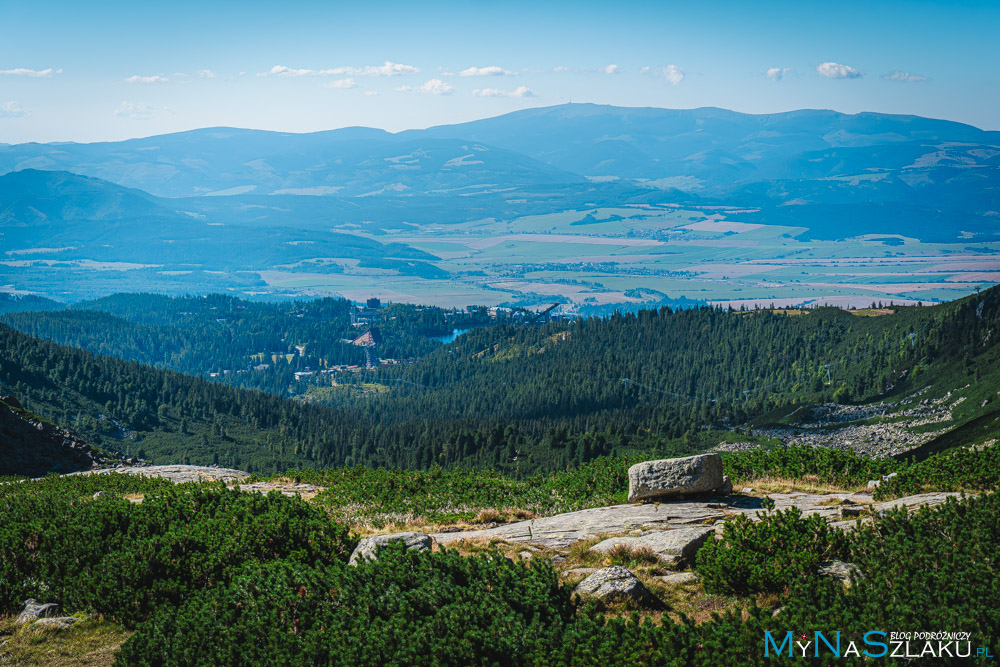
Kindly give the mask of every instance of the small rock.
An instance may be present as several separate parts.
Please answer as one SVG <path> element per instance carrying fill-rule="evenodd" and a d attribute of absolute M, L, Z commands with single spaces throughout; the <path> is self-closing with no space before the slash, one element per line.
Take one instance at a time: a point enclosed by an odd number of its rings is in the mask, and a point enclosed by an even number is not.
<path fill-rule="evenodd" d="M 33 629 L 44 628 L 48 629 L 65 630 L 70 628 L 81 619 L 77 617 L 52 617 L 50 618 L 43 618 L 35 621 L 32 627 Z"/>
<path fill-rule="evenodd" d="M 113 492 L 98 491 L 93 494 L 93 499 L 96 500 L 100 498 L 113 499 L 117 497 Z"/>
<path fill-rule="evenodd" d="M 40 618 L 54 616 L 58 610 L 58 605 L 54 603 L 43 604 L 29 597 L 25 602 L 24 608 L 18 617 L 16 623 L 19 625 L 24 625 Z"/>
<path fill-rule="evenodd" d="M 575 587 L 574 592 L 584 597 L 590 597 L 609 602 L 630 600 L 645 606 L 660 606 L 659 601 L 652 595 L 632 572 L 622 566 L 610 566 L 601 569 L 587 577 Z"/>
<path fill-rule="evenodd" d="M 559 554 L 555 554 L 550 558 L 550 562 L 556 565 L 562 564 L 567 562 L 567 558 L 564 556 Z"/>
<path fill-rule="evenodd" d="M 526 551 L 522 551 L 518 554 L 520 559 L 525 560 L 531 560 L 533 556 L 532 552 Z"/>
<path fill-rule="evenodd" d="M 362 539 L 350 556 L 349 565 L 357 565 L 360 560 L 376 560 L 379 552 L 386 548 L 391 543 L 397 541 L 403 542 L 407 550 L 424 551 L 431 549 L 432 540 L 427 534 L 416 532 L 403 532 L 392 534 L 380 535 Z"/>
<path fill-rule="evenodd" d="M 776 618 L 784 609 L 784 607 L 779 607 L 772 612 L 772 618 Z"/>
<path fill-rule="evenodd" d="M 648 461 L 631 466 L 628 471 L 629 483 L 628 503 L 662 498 L 666 498 L 699 493 L 709 493 L 720 487 L 723 481 L 721 456 L 717 453 L 709 453 L 681 458 Z"/>
<path fill-rule="evenodd" d="M 734 489 L 733 484 L 731 479 L 728 475 L 724 475 L 722 479 L 721 485 L 716 489 L 716 493 L 720 495 L 725 495 L 727 496 L 732 494 Z"/>
<path fill-rule="evenodd" d="M 741 489 L 741 493 L 744 494 L 750 494 L 754 493 L 754 489 L 751 487 L 745 487 Z"/>
<path fill-rule="evenodd" d="M 591 551 L 605 553 L 620 545 L 625 545 L 633 549 L 647 548 L 654 552 L 661 560 L 670 561 L 676 561 L 683 558 L 691 563 L 700 548 L 715 531 L 713 527 L 691 527 L 655 532 L 639 537 L 625 537 L 609 538 L 591 547 Z"/>
<path fill-rule="evenodd" d="M 852 563 L 837 560 L 833 560 L 823 564 L 819 569 L 818 573 L 823 576 L 829 577 L 838 581 L 849 587 L 851 584 L 851 577 L 858 578 L 862 576 L 859 568 Z"/>
<path fill-rule="evenodd" d="M 585 577 L 590 575 L 597 571 L 597 568 L 575 568 L 562 572 L 562 577 L 564 578 Z"/>
<path fill-rule="evenodd" d="M 696 582 L 698 578 L 695 572 L 680 572 L 658 577 L 659 580 L 666 584 L 675 585 L 679 585 Z"/>

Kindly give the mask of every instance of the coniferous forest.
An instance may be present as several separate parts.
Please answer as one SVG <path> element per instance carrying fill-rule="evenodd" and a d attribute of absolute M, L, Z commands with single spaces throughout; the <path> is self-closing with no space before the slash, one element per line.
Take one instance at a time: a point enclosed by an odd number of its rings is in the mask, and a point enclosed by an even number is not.
<path fill-rule="evenodd" d="M 598 457 L 638 451 L 676 455 L 698 451 L 707 431 L 737 435 L 747 424 L 794 406 L 827 402 L 858 403 L 911 393 L 932 385 L 984 380 L 995 371 L 1000 295 L 996 288 L 947 305 L 895 307 L 890 314 L 871 316 L 837 309 L 732 311 L 719 309 L 659 310 L 531 326 L 510 323 L 483 326 L 485 315 L 395 306 L 384 308 L 378 320 L 386 349 L 414 356 L 414 363 L 338 372 L 333 365 L 363 361 L 363 351 L 342 341 L 360 330 L 349 325 L 349 303 L 329 299 L 283 306 L 242 302 L 228 297 L 173 299 L 148 295 L 118 296 L 97 304 L 102 309 L 10 314 L 0 332 L 0 383 L 33 411 L 79 432 L 95 445 L 156 462 L 216 463 L 265 473 L 296 467 L 382 466 L 425 470 L 431 466 L 489 468 L 520 475 L 563 469 Z M 430 338 L 458 325 L 470 329 L 447 345 Z M 253 370 L 254 355 L 277 348 L 266 369 Z M 288 376 L 300 368 L 330 369 L 299 382 Z M 231 365 L 229 374 L 189 373 Z M 255 390 L 233 384 L 252 384 L 254 375 L 263 378 Z"/>

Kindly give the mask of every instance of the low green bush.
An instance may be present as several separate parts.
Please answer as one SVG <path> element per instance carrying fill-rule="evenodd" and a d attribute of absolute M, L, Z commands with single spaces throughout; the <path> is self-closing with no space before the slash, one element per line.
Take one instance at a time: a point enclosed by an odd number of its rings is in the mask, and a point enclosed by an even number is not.
<path fill-rule="evenodd" d="M 736 482 L 743 482 L 766 477 L 790 479 L 801 479 L 807 476 L 813 476 L 823 483 L 846 487 L 863 485 L 869 480 L 878 478 L 900 469 L 902 464 L 890 458 L 873 459 L 850 450 L 794 445 L 770 450 L 761 449 L 723 454 L 724 472 Z"/>
<path fill-rule="evenodd" d="M 711 593 L 745 595 L 762 592 L 781 592 L 801 578 L 816 573 L 821 563 L 832 559 L 845 557 L 849 552 L 847 538 L 843 532 L 833 528 L 820 516 L 814 515 L 804 518 L 798 508 L 792 507 L 784 511 L 769 513 L 758 513 L 760 520 L 754 521 L 741 513 L 726 522 L 721 541 L 709 540 L 697 553 L 697 567 L 706 591 Z"/>
<path fill-rule="evenodd" d="M 0 611 L 16 611 L 28 596 L 60 603 L 65 610 L 96 612 L 131 626 L 145 618 L 156 608 L 177 604 L 201 589 L 225 582 L 245 563 L 278 560 L 327 563 L 345 561 L 354 545 L 345 528 L 331 522 L 323 511 L 300 500 L 273 494 L 240 493 L 220 485 L 181 485 L 152 491 L 139 506 L 115 497 L 78 497 L 75 478 L 62 478 L 70 481 L 46 481 L 47 487 L 35 488 L 33 483 L 18 484 L 24 491 L 0 498 Z"/>
<path fill-rule="evenodd" d="M 922 461 L 900 469 L 897 475 L 883 482 L 873 494 L 876 501 L 931 491 L 982 491 L 996 489 L 1000 484 L 1000 446 L 994 445 L 978 450 L 960 448 L 928 458 Z"/>
<path fill-rule="evenodd" d="M 167 609 L 142 625 L 122 649 L 116 665 L 388 665 L 524 664 L 529 656 L 544 655 L 559 645 L 563 628 L 574 620 L 575 609 L 570 590 L 561 586 L 550 564 L 518 565 L 495 553 L 465 558 L 452 550 L 428 555 L 404 551 L 400 544 L 381 552 L 379 559 L 353 568 L 336 565 L 320 567 L 288 562 L 250 565 L 229 584 L 201 594 L 177 610 Z"/>

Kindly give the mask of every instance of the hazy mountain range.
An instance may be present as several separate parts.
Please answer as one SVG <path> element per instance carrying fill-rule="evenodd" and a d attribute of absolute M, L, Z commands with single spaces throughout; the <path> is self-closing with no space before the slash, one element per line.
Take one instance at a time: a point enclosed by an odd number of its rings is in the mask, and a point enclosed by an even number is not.
<path fill-rule="evenodd" d="M 911 116 L 807 110 L 754 116 L 713 108 L 678 110 L 573 104 L 520 111 L 480 121 L 395 133 L 359 127 L 304 134 L 213 128 L 107 143 L 0 144 L 0 237 L 9 255 L 37 257 L 36 250 L 58 248 L 60 260 L 188 264 L 195 269 L 251 270 L 325 258 L 349 258 L 397 274 L 445 279 L 449 271 L 429 263 L 439 258 L 401 243 L 379 243 L 380 233 L 483 220 L 508 221 L 530 215 L 637 204 L 733 207 L 740 221 L 799 228 L 798 239 L 844 239 L 867 234 L 891 234 L 944 243 L 1000 240 L 1000 134 L 959 123 Z"/>

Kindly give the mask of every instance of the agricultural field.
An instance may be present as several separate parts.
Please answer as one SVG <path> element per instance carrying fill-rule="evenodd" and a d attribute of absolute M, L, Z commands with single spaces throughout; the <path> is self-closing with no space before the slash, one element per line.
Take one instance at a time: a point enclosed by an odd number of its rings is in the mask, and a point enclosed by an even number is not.
<path fill-rule="evenodd" d="M 386 299 L 419 301 L 430 292 L 444 305 L 460 305 L 462 298 L 489 305 L 507 302 L 538 303 L 561 301 L 571 311 L 605 304 L 652 304 L 680 297 L 735 307 L 814 305 L 866 307 L 875 302 L 906 304 L 948 301 L 1000 281 L 1000 243 L 930 243 L 900 235 L 868 235 L 846 241 L 799 240 L 805 228 L 740 222 L 742 210 L 728 208 L 702 209 L 647 205 L 568 211 L 503 220 L 488 219 L 452 224 L 415 224 L 369 236 L 383 243 L 401 243 L 439 258 L 434 264 L 451 275 L 442 291 L 440 281 L 381 275 L 374 293 Z M 370 270 L 350 267 L 342 273 L 261 273 L 263 279 L 271 288 L 338 292 L 350 297 L 375 276 Z"/>

